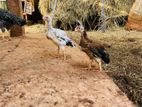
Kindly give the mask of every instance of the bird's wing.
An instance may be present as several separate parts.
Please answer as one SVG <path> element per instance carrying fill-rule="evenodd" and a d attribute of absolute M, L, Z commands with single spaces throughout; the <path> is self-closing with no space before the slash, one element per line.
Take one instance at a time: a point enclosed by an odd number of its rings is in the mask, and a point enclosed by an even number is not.
<path fill-rule="evenodd" d="M 52 40 L 52 41 L 58 45 L 66 45 L 66 42 L 64 40 L 57 36 L 57 33 L 52 31 L 49 31 L 47 35 L 48 38 Z"/>
<path fill-rule="evenodd" d="M 66 46 L 65 45 L 69 46 L 76 47 L 76 45 L 67 35 L 65 31 L 58 29 L 54 28 L 48 31 L 49 32 L 48 37 L 51 38 L 56 38 L 54 39 L 58 40 L 58 44 L 62 45 Z"/>
<path fill-rule="evenodd" d="M 81 50 L 85 52 L 89 57 L 89 58 L 93 59 L 94 57 L 93 53 L 91 52 L 89 48 L 85 47 L 87 48 L 84 47 L 81 47 Z"/>
<path fill-rule="evenodd" d="M 109 63 L 110 62 L 109 55 L 104 49 L 105 48 L 95 48 L 91 49 L 91 50 L 94 56 L 101 58 L 105 63 Z"/>
<path fill-rule="evenodd" d="M 72 44 L 69 46 L 76 47 L 77 46 L 77 42 L 76 44 L 70 37 L 69 38 L 66 32 L 62 30 L 58 29 L 58 30 L 60 33 L 59 32 L 60 37 L 70 44 Z"/>
<path fill-rule="evenodd" d="M 56 35 L 67 40 L 72 40 L 66 35 L 68 34 L 64 31 L 63 30 L 54 28 L 54 32 L 56 32 Z"/>

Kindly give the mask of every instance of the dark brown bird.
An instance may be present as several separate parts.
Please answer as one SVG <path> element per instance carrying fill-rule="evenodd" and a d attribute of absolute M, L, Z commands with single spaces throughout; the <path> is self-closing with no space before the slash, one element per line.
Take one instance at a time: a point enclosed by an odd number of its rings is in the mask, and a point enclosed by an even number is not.
<path fill-rule="evenodd" d="M 92 63 L 94 59 L 98 62 L 99 67 L 99 71 L 102 71 L 102 67 L 101 60 L 105 63 L 108 64 L 110 61 L 109 54 L 106 52 L 105 47 L 110 47 L 110 46 L 105 44 L 101 44 L 98 42 L 92 41 L 92 40 L 88 38 L 86 31 L 85 31 L 83 26 L 82 25 L 78 25 L 77 27 L 76 25 L 75 31 L 79 32 L 81 33 L 81 37 L 80 44 L 79 44 L 81 47 L 82 51 L 84 51 L 89 57 L 90 58 L 90 62 L 88 68 L 91 69 Z"/>

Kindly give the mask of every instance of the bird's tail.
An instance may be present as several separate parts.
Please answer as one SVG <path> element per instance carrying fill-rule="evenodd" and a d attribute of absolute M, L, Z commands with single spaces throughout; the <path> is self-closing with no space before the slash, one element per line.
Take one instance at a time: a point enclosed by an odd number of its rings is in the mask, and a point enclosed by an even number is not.
<path fill-rule="evenodd" d="M 94 49 L 92 50 L 95 55 L 100 58 L 107 64 L 110 62 L 109 54 L 106 52 L 104 48 L 97 48 L 99 49 Z"/>
<path fill-rule="evenodd" d="M 6 20 L 10 20 L 10 21 L 14 23 L 12 24 L 16 24 L 20 26 L 24 26 L 26 23 L 26 21 L 19 16 L 18 16 L 14 14 L 9 11 L 4 11 L 6 12 L 5 15 Z"/>
<path fill-rule="evenodd" d="M 66 42 L 66 46 L 76 47 L 76 45 L 72 40 L 63 38 L 64 37 L 58 37 L 61 39 Z"/>
<path fill-rule="evenodd" d="M 71 41 L 67 41 L 66 44 L 67 46 L 76 47 L 76 45 Z"/>
<path fill-rule="evenodd" d="M 15 19 L 13 20 L 15 24 L 16 24 L 20 26 L 24 26 L 26 23 L 26 21 L 20 17 L 16 16 L 12 17 Z"/>

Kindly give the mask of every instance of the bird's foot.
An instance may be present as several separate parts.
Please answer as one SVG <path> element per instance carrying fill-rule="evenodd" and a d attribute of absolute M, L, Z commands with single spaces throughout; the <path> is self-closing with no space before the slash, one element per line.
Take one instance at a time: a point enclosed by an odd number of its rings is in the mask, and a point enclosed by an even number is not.
<path fill-rule="evenodd" d="M 86 67 L 88 68 L 82 68 L 82 70 L 91 71 L 100 72 L 104 71 L 101 69 L 97 69 L 90 67 L 92 68 Z"/>
<path fill-rule="evenodd" d="M 67 59 L 65 55 L 63 55 L 63 61 L 65 61 Z"/>
<path fill-rule="evenodd" d="M 55 58 L 60 59 L 64 61 L 66 60 L 66 57 L 62 56 L 64 55 L 59 54 L 58 55 L 57 54 Z"/>
<path fill-rule="evenodd" d="M 1 36 L 0 39 L 3 40 L 6 38 L 3 36 Z"/>
<path fill-rule="evenodd" d="M 56 58 L 60 58 L 61 56 L 60 55 L 56 55 L 55 59 Z"/>
<path fill-rule="evenodd" d="M 62 59 L 62 56 L 60 55 L 56 55 L 55 58 L 58 59 Z"/>
<path fill-rule="evenodd" d="M 102 72 L 102 70 L 94 70 L 97 72 Z"/>
<path fill-rule="evenodd" d="M 89 71 L 94 70 L 91 68 L 86 67 L 88 68 L 81 68 L 82 70 Z"/>
<path fill-rule="evenodd" d="M 11 37 L 3 36 L 0 38 L 5 41 L 6 40 L 7 41 L 11 41 Z"/>
<path fill-rule="evenodd" d="M 7 41 L 11 41 L 11 37 L 6 38 L 9 40 Z"/>
<path fill-rule="evenodd" d="M 99 69 L 94 70 L 97 72 L 102 72 L 104 70 L 101 68 Z"/>

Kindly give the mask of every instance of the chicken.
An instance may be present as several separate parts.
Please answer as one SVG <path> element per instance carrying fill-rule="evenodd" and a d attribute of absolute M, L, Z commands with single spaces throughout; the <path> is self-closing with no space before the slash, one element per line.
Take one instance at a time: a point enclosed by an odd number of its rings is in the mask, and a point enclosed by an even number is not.
<path fill-rule="evenodd" d="M 3 33 L 6 31 L 4 30 L 9 30 L 12 26 L 16 24 L 16 25 L 23 26 L 26 24 L 26 21 L 20 17 L 18 16 L 17 16 L 9 11 L 8 10 L 0 9 L 0 28 Z M 4 39 L 4 34 L 3 37 Z"/>
<path fill-rule="evenodd" d="M 76 25 L 75 31 L 79 32 L 81 33 L 81 37 L 80 44 L 79 44 L 81 47 L 82 51 L 83 51 L 89 56 L 90 60 L 90 62 L 88 68 L 91 69 L 94 58 L 95 59 L 99 66 L 99 71 L 102 71 L 102 67 L 101 60 L 105 63 L 108 64 L 110 61 L 109 54 L 106 52 L 105 47 L 109 47 L 107 44 L 106 46 L 103 44 L 101 44 L 97 42 L 93 41 L 92 40 L 88 38 L 86 31 L 85 31 L 83 26 L 82 25 L 78 25 L 77 27 Z"/>
<path fill-rule="evenodd" d="M 63 53 L 63 57 L 65 61 L 66 58 L 65 51 L 65 46 L 76 47 L 76 43 L 69 38 L 66 33 L 66 32 L 60 29 L 54 28 L 52 26 L 52 17 L 51 17 L 48 15 L 47 15 L 43 17 L 43 19 L 46 23 L 47 21 L 47 30 L 46 34 L 47 38 L 52 40 L 58 47 L 58 54 L 59 56 L 61 49 Z"/>

